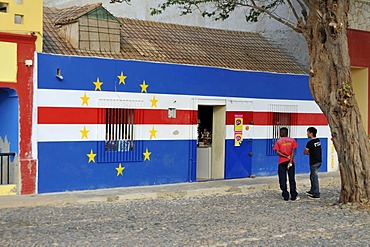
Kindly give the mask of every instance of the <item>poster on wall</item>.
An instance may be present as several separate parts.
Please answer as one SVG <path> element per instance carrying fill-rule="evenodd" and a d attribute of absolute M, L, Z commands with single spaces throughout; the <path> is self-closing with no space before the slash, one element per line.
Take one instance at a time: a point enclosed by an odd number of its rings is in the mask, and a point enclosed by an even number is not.
<path fill-rule="evenodd" d="M 234 115 L 234 146 L 239 146 L 243 139 L 242 135 L 243 125 L 243 115 Z"/>

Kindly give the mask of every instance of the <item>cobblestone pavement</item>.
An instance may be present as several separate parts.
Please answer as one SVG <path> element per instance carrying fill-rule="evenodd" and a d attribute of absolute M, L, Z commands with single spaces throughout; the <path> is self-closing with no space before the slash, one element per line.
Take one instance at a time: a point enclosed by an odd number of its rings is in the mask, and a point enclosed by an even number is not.
<path fill-rule="evenodd" d="M 336 204 L 339 193 L 339 187 L 331 184 L 322 188 L 322 198 L 318 200 L 309 199 L 301 192 L 299 201 L 283 201 L 276 189 L 256 191 L 248 193 L 232 193 L 223 195 L 203 196 L 187 198 L 145 199 L 128 201 L 104 202 L 55 206 L 44 206 L 0 209 L 0 246 L 370 246 L 370 211 L 355 209 L 349 205 L 340 205 Z"/>

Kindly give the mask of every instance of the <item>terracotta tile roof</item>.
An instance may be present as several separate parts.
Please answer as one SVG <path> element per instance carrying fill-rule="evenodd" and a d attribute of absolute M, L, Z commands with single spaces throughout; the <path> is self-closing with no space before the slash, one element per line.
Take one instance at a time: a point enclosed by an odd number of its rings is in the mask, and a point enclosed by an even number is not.
<path fill-rule="evenodd" d="M 103 5 L 101 4 L 103 3 L 96 3 L 98 4 L 94 4 L 82 6 L 76 6 L 68 8 L 63 9 L 59 9 L 55 16 L 54 17 L 54 23 L 57 24 L 67 24 L 75 21 L 80 17 L 88 13 L 96 8 Z"/>
<path fill-rule="evenodd" d="M 103 57 L 161 62 L 181 64 L 200 65 L 215 67 L 220 67 L 241 70 L 264 71 L 281 73 L 306 74 L 292 59 L 280 50 L 274 47 L 268 40 L 258 33 L 220 30 L 207 28 L 195 27 L 122 18 L 117 18 L 121 23 L 121 52 L 117 53 L 90 51 L 76 49 L 60 35 L 56 23 L 67 23 L 75 20 L 100 5 L 93 4 L 84 6 L 65 9 L 59 9 L 44 7 L 44 33 L 43 52 L 48 53 L 70 55 Z"/>

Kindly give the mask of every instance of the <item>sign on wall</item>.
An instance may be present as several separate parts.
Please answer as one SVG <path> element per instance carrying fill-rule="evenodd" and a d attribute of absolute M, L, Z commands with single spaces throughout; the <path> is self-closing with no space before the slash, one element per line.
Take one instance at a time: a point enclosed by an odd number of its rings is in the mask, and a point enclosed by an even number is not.
<path fill-rule="evenodd" d="M 243 139 L 242 135 L 243 125 L 243 115 L 235 115 L 234 118 L 234 146 L 239 146 Z"/>

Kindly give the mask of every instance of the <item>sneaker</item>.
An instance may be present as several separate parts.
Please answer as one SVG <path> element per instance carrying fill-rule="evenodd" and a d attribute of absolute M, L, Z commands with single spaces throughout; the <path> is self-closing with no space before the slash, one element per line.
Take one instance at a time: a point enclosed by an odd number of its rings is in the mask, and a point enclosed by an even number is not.
<path fill-rule="evenodd" d="M 320 196 L 310 195 L 308 195 L 308 198 L 311 199 L 320 199 Z"/>
<path fill-rule="evenodd" d="M 299 201 L 300 199 L 300 197 L 295 197 L 297 198 L 291 198 L 292 201 Z"/>
<path fill-rule="evenodd" d="M 284 198 L 284 201 L 288 201 L 290 199 L 288 198 Z"/>
<path fill-rule="evenodd" d="M 314 194 L 310 191 L 306 191 L 306 194 L 308 195 L 312 195 Z"/>

